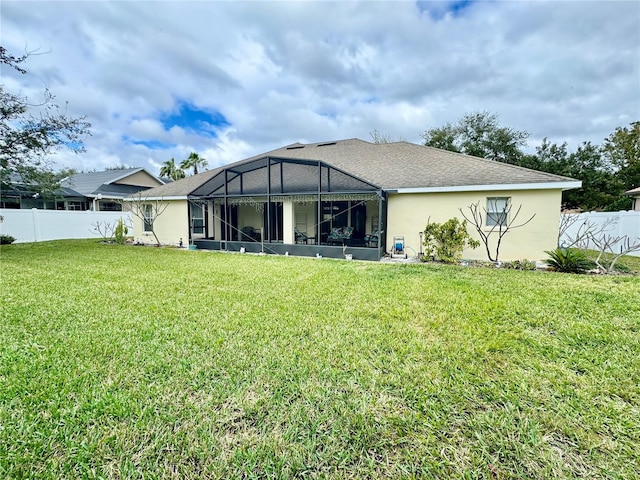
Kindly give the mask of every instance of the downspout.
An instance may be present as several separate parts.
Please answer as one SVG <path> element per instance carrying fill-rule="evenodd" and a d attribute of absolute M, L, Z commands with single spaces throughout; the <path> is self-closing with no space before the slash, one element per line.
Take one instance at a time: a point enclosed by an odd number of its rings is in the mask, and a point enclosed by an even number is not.
<path fill-rule="evenodd" d="M 228 172 L 225 168 L 224 173 L 224 210 L 225 208 L 224 217 L 224 226 L 223 224 L 224 229 L 222 230 L 224 233 L 223 237 L 225 242 L 230 241 L 229 237 L 230 231 L 230 214 L 228 206 L 228 191 L 227 176 Z"/>
<path fill-rule="evenodd" d="M 378 232 L 379 237 L 378 242 L 378 261 L 382 258 L 385 251 L 386 245 L 386 228 L 387 210 L 386 206 L 388 198 L 383 190 L 378 191 L 379 212 L 378 225 L 379 225 Z"/>
<path fill-rule="evenodd" d="M 266 228 L 267 238 L 267 242 L 271 244 L 271 231 L 270 227 L 271 223 L 271 186 L 270 182 L 271 176 L 271 158 L 267 156 L 267 213 L 266 217 L 267 221 Z M 260 236 L 264 239 L 264 233 Z"/>
<path fill-rule="evenodd" d="M 192 225 L 191 212 L 191 202 L 188 198 L 187 200 L 187 204 L 188 222 L 188 244 L 191 245 L 192 243 L 192 230 L 191 223 Z"/>
<path fill-rule="evenodd" d="M 322 179 L 322 170 L 321 163 L 322 162 L 318 161 L 318 177 L 317 198 L 318 196 L 317 205 L 316 238 L 316 245 L 320 245 L 321 241 L 322 220 L 321 215 L 322 217 L 321 195 Z"/>

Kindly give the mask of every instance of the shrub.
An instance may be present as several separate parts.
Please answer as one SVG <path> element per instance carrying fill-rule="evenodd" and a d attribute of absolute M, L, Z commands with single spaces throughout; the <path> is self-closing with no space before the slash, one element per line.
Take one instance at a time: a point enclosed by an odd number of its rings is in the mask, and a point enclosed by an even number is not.
<path fill-rule="evenodd" d="M 423 245 L 425 246 L 425 258 L 428 260 L 437 260 L 448 263 L 454 263 L 460 259 L 463 249 L 467 246 L 471 248 L 476 248 L 481 244 L 469 235 L 466 228 L 466 221 L 460 222 L 459 218 L 452 218 L 442 224 L 428 222 L 424 231 Z"/>
<path fill-rule="evenodd" d="M 117 244 L 124 245 L 126 241 L 126 237 L 128 233 L 128 228 L 123 222 L 122 218 L 120 218 L 117 223 L 117 225 L 114 232 L 115 236 L 115 240 Z"/>
<path fill-rule="evenodd" d="M 12 244 L 16 239 L 13 237 L 9 235 L 3 235 L 0 235 L 0 244 L 4 245 L 7 244 Z"/>
<path fill-rule="evenodd" d="M 521 260 L 517 260 L 509 262 L 505 262 L 502 264 L 502 268 L 520 270 L 526 270 L 531 271 L 536 270 L 537 267 L 535 261 L 531 261 L 527 259 L 523 259 Z"/>
<path fill-rule="evenodd" d="M 582 250 L 571 248 L 566 249 L 558 248 L 557 249 L 545 252 L 551 257 L 547 261 L 548 264 L 553 270 L 568 273 L 581 273 L 593 267 L 593 262 L 587 258 Z"/>

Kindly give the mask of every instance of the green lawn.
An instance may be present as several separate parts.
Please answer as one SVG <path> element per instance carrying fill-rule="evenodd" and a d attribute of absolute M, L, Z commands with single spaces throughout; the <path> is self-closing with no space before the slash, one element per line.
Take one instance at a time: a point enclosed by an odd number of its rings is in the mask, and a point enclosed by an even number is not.
<path fill-rule="evenodd" d="M 587 276 L 431 265 L 403 265 L 219 253 L 97 244 L 94 240 L 3 246 L 0 250 L 0 478 L 552 478 L 640 478 L 640 277 Z"/>

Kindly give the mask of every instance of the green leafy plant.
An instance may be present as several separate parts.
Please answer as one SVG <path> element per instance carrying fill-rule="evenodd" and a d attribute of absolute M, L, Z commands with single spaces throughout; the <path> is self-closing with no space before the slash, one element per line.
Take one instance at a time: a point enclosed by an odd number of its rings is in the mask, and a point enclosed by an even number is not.
<path fill-rule="evenodd" d="M 460 259 L 462 252 L 465 247 L 476 248 L 481 244 L 469 235 L 466 228 L 466 221 L 460 222 L 460 219 L 454 217 L 441 224 L 428 222 L 424 231 L 423 244 L 425 248 L 425 258 L 428 260 L 438 260 L 447 263 L 454 263 Z"/>
<path fill-rule="evenodd" d="M 572 248 L 566 249 L 559 248 L 549 251 L 544 251 L 550 256 L 547 260 L 548 265 L 555 271 L 567 273 L 581 273 L 593 267 L 593 263 L 581 250 Z"/>
<path fill-rule="evenodd" d="M 2 234 L 4 235 L 0 235 L 0 244 L 4 245 L 7 244 L 12 244 L 16 239 L 12 236 Z"/>
<path fill-rule="evenodd" d="M 502 264 L 502 268 L 518 270 L 525 270 L 532 271 L 536 270 L 537 266 L 535 261 L 533 261 L 526 259 L 518 260 L 509 262 L 505 262 Z"/>
<path fill-rule="evenodd" d="M 121 244 L 121 245 L 125 244 L 127 233 L 128 235 L 128 228 L 124 223 L 122 219 L 123 218 L 120 218 L 117 223 L 114 234 L 115 234 L 115 240 L 117 244 Z"/>

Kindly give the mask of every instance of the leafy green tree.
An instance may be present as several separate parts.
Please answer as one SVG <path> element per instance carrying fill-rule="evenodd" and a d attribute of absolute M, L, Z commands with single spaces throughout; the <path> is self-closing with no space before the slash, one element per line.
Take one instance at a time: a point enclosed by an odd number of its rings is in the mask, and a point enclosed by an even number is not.
<path fill-rule="evenodd" d="M 565 176 L 569 176 L 571 171 L 571 166 L 569 160 L 569 155 L 566 142 L 560 145 L 554 143 L 550 143 L 547 138 L 544 138 L 542 144 L 536 148 L 536 154 L 524 154 L 518 166 Z"/>
<path fill-rule="evenodd" d="M 16 174 L 20 176 L 23 182 L 31 185 L 33 189 L 44 196 L 50 195 L 59 187 L 60 175 L 54 172 L 49 156 L 62 148 L 67 148 L 76 153 L 84 151 L 83 140 L 89 133 L 90 123 L 86 122 L 86 117 L 72 118 L 54 102 L 54 96 L 47 88 L 43 93 L 41 102 L 32 104 L 26 97 L 5 91 L 4 85 L 0 85 L 0 184 L 9 184 L 12 175 Z M 5 48 L 0 46 L 0 64 L 7 65 L 21 74 L 26 74 L 26 70 L 19 65 L 28 59 L 29 54 L 19 57 L 11 56 Z"/>
<path fill-rule="evenodd" d="M 604 141 L 603 149 L 605 157 L 617 170 L 616 177 L 622 182 L 624 190 L 629 190 L 640 187 L 640 121 L 636 121 L 631 123 L 629 127 L 619 127 L 610 135 Z"/>
<path fill-rule="evenodd" d="M 163 163 L 159 173 L 160 177 L 169 178 L 175 181 L 184 178 L 185 174 L 184 170 L 176 165 L 173 157 L 171 159 Z"/>
<path fill-rule="evenodd" d="M 560 144 L 551 143 L 545 138 L 541 145 L 537 147 L 535 155 L 525 155 L 520 164 L 521 166 L 577 179 L 582 181 L 582 188 L 563 191 L 563 205 L 564 209 L 599 210 L 616 210 L 628 208 L 629 198 L 622 196 L 624 189 L 611 162 L 603 154 L 603 148 L 585 141 L 575 152 L 569 153 L 566 143 Z"/>
<path fill-rule="evenodd" d="M 484 111 L 465 114 L 456 124 L 448 123 L 444 126 L 427 130 L 421 134 L 425 145 L 511 164 L 519 164 L 523 156 L 521 148 L 525 146 L 529 134 L 525 131 L 520 131 L 500 125 L 496 114 Z"/>
<path fill-rule="evenodd" d="M 193 174 L 196 175 L 199 173 L 199 167 L 206 168 L 208 164 L 207 160 L 201 157 L 196 153 L 192 152 L 187 158 L 180 163 L 180 168 L 185 171 L 193 168 Z"/>
<path fill-rule="evenodd" d="M 587 211 L 596 210 L 605 210 L 620 197 L 623 189 L 614 172 L 602 154 L 602 147 L 584 141 L 576 151 L 568 155 L 569 168 L 568 176 L 581 180 L 584 185 L 579 189 L 566 191 L 563 198 L 567 208 L 580 208 Z"/>

